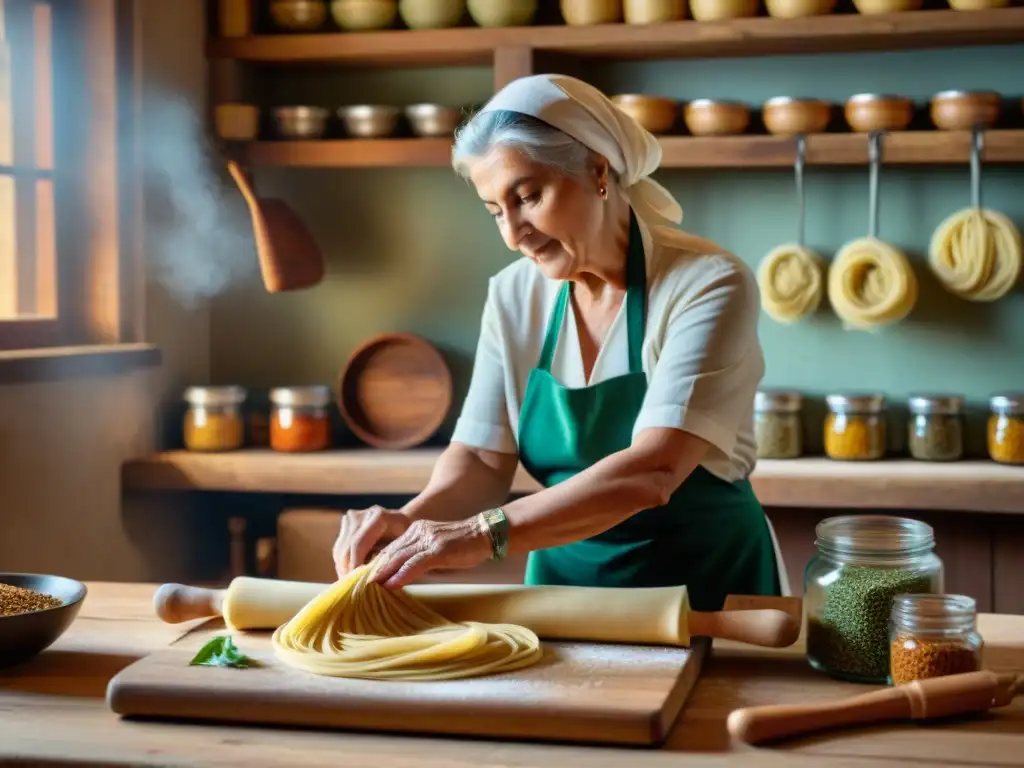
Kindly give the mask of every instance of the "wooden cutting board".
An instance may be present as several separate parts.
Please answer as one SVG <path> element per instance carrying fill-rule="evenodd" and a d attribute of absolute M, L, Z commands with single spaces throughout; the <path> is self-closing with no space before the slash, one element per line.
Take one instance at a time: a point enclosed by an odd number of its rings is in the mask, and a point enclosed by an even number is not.
<path fill-rule="evenodd" d="M 582 643 L 543 642 L 545 657 L 534 667 L 476 679 L 434 682 L 368 681 L 317 676 L 282 665 L 273 654 L 269 632 L 233 633 L 234 642 L 243 653 L 262 662 L 260 667 L 242 669 L 189 666 L 193 655 L 213 636 L 227 631 L 219 618 L 203 624 L 170 646 L 130 665 L 112 679 L 107 690 L 108 707 L 122 716 L 435 734 L 656 746 L 666 738 L 699 674 L 710 644 L 705 638 L 696 638 L 692 648 Z"/>

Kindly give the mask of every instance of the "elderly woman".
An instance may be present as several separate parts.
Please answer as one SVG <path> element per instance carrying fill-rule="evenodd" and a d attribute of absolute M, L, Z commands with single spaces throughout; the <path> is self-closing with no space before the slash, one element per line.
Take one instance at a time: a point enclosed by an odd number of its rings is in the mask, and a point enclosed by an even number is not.
<path fill-rule="evenodd" d="M 456 134 L 453 167 L 471 182 L 509 249 L 524 255 L 490 280 L 470 387 L 453 436 L 423 492 L 398 511 L 378 507 L 346 513 L 333 552 L 339 576 L 360 565 L 383 542 L 376 579 L 390 588 L 409 584 L 433 569 L 469 569 L 488 559 L 528 552 L 526 583 L 623 587 L 687 585 L 694 610 L 716 610 L 729 593 L 771 595 L 789 592 L 774 534 L 748 479 L 755 462 L 751 406 L 765 367 L 757 333 L 759 294 L 750 269 L 718 246 L 675 229 L 683 213 L 669 192 L 648 177 L 661 161 L 657 140 L 590 85 L 563 75 L 540 75 L 512 81 Z M 519 463 L 545 488 L 506 504 Z"/>

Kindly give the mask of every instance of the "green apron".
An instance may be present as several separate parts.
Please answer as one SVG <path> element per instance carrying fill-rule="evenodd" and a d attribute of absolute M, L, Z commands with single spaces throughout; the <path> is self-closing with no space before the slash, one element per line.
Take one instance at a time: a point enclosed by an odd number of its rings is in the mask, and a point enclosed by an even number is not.
<path fill-rule="evenodd" d="M 592 538 L 529 553 L 525 583 L 617 587 L 687 586 L 693 610 L 720 610 L 727 594 L 777 595 L 781 593 L 774 548 L 765 514 L 747 479 L 730 484 L 698 466 L 676 491 L 666 505 L 642 511 Z M 633 427 L 645 398 L 647 383 L 641 357 L 647 301 L 644 249 L 635 215 L 631 215 L 627 268 L 626 316 L 629 352 L 629 372 L 594 385 L 573 389 L 561 385 L 549 372 L 570 297 L 570 282 L 563 283 L 550 318 L 537 368 L 531 369 L 520 415 L 519 450 L 522 466 L 543 486 L 552 487 L 608 456 L 631 446 Z"/>

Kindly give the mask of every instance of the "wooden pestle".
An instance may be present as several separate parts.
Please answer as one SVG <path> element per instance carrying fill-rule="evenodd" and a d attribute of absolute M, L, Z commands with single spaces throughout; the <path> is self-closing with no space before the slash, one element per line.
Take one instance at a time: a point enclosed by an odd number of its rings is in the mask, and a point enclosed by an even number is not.
<path fill-rule="evenodd" d="M 834 728 L 905 719 L 919 720 L 947 717 L 983 711 L 1010 703 L 1024 688 L 1024 678 L 1012 673 L 999 674 L 989 671 L 977 671 L 922 680 L 878 690 L 833 702 L 823 702 L 806 705 L 764 705 L 733 710 L 727 720 L 728 731 L 736 738 L 752 744 Z"/>
<path fill-rule="evenodd" d="M 451 584 L 422 584 L 405 587 L 407 593 L 452 622 L 512 623 L 522 625 L 549 639 L 689 646 L 693 636 L 727 639 L 758 646 L 781 647 L 792 645 L 799 637 L 800 622 L 788 612 L 772 608 L 713 612 L 690 611 L 686 586 L 628 589 L 590 587 Z M 307 603 L 331 585 L 238 576 L 223 590 L 168 584 L 161 586 L 153 597 L 156 614 L 168 624 L 220 615 L 233 630 L 272 630 L 289 621 Z"/>
<path fill-rule="evenodd" d="M 316 242 L 296 212 L 280 199 L 257 198 L 245 177 L 235 162 L 230 161 L 227 166 L 248 207 L 253 228 L 262 279 L 267 291 L 273 293 L 307 288 L 318 284 L 322 281 L 325 271 L 324 258 Z"/>

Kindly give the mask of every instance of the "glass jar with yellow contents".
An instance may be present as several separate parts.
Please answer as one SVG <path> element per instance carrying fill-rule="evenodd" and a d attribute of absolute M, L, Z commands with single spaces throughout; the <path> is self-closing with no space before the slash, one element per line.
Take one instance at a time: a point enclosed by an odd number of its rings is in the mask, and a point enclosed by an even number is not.
<path fill-rule="evenodd" d="M 885 400 L 882 394 L 833 394 L 825 397 L 828 408 L 824 430 L 824 446 L 827 457 L 838 460 L 873 460 L 881 458 L 885 453 L 886 436 L 884 407 Z"/>
<path fill-rule="evenodd" d="M 244 445 L 244 420 L 241 409 L 247 394 L 243 388 L 235 386 L 194 386 L 187 389 L 183 397 L 188 405 L 185 415 L 183 435 L 185 447 L 190 451 L 205 452 L 230 451 L 240 448 Z"/>
<path fill-rule="evenodd" d="M 989 456 L 995 461 L 1007 464 L 1024 464 L 1024 393 L 1006 393 L 993 396 L 990 400 L 990 415 L 988 420 L 987 439 Z"/>

